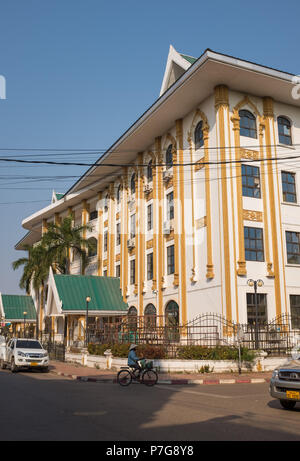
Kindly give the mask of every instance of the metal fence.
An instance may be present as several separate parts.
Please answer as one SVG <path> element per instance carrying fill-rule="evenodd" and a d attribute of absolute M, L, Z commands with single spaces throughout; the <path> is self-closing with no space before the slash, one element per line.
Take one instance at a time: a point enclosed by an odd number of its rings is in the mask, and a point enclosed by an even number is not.
<path fill-rule="evenodd" d="M 93 343 L 104 344 L 126 343 L 147 344 L 162 346 L 167 349 L 169 357 L 175 357 L 179 346 L 200 346 L 213 348 L 219 346 L 237 346 L 238 344 L 251 350 L 261 349 L 272 355 L 285 354 L 291 351 L 300 341 L 300 317 L 284 315 L 277 317 L 269 323 L 259 324 L 240 324 L 228 321 L 223 316 L 216 314 L 203 314 L 184 325 L 179 325 L 169 317 L 161 316 L 129 316 L 118 323 L 104 325 L 102 329 L 96 329 L 94 325 L 89 325 L 89 341 Z"/>
<path fill-rule="evenodd" d="M 51 342 L 48 343 L 43 345 L 43 346 L 48 352 L 50 360 L 66 361 L 65 360 L 65 346 L 64 344 L 50 343 Z"/>

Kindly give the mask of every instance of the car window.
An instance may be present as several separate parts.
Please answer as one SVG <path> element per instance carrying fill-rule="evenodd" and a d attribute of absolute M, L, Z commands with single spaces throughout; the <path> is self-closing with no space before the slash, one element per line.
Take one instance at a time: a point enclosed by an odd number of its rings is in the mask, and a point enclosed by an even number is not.
<path fill-rule="evenodd" d="M 42 347 L 39 341 L 20 340 L 17 340 L 16 346 L 17 348 L 30 349 L 42 349 Z"/>

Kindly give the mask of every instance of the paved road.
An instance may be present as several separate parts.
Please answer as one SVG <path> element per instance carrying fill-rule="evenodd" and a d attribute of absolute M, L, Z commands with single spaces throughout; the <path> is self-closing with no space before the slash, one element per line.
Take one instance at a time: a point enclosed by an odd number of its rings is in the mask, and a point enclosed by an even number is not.
<path fill-rule="evenodd" d="M 0 371 L 0 391 L 1 401 L 0 424 L 0 440 L 95 440 L 112 441 L 151 440 L 161 441 L 166 440 L 178 441 L 199 440 L 214 441 L 218 440 L 267 441 L 287 440 L 295 441 L 300 439 L 300 405 L 293 411 L 282 410 L 279 403 L 268 395 L 268 384 L 244 384 L 171 386 L 162 385 L 151 388 L 138 384 L 123 389 L 116 384 L 103 384 L 79 382 L 49 374 L 30 372 L 13 374 L 9 371 Z"/>

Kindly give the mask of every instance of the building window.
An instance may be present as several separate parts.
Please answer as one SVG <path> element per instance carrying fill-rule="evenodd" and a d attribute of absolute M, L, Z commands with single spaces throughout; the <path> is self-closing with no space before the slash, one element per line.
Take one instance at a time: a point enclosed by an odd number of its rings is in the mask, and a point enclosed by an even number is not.
<path fill-rule="evenodd" d="M 135 330 L 137 329 L 137 325 L 138 315 L 137 309 L 133 306 L 131 306 L 128 311 L 128 326 L 129 330 Z"/>
<path fill-rule="evenodd" d="M 300 233 L 296 232 L 294 232 L 286 231 L 286 235 L 287 255 L 287 262 L 290 264 L 300 264 Z"/>
<path fill-rule="evenodd" d="M 108 234 L 106 230 L 104 233 L 104 252 L 107 252 Z"/>
<path fill-rule="evenodd" d="M 173 196 L 173 192 L 167 194 L 167 219 L 170 220 L 174 219 L 174 205 Z"/>
<path fill-rule="evenodd" d="M 145 309 L 144 313 L 145 327 L 149 329 L 151 329 L 156 327 L 156 309 L 154 305 L 152 304 L 148 304 Z"/>
<path fill-rule="evenodd" d="M 262 294 L 258 293 L 257 296 L 257 310 L 258 324 L 263 325 L 267 323 L 267 298 L 266 294 Z M 255 294 L 253 293 L 247 293 L 247 318 L 248 324 L 253 325 L 256 323 L 256 311 Z"/>
<path fill-rule="evenodd" d="M 135 214 L 134 214 L 130 216 L 130 237 L 131 239 L 135 237 L 136 226 L 135 221 Z"/>
<path fill-rule="evenodd" d="M 279 142 L 286 145 L 292 145 L 291 132 L 291 124 L 290 122 L 287 118 L 283 117 L 278 117 L 277 122 L 278 120 L 278 128 Z"/>
<path fill-rule="evenodd" d="M 259 168 L 254 166 L 248 165 L 242 165 L 242 192 L 243 196 L 251 197 L 256 198 L 261 198 L 260 181 L 260 173 Z"/>
<path fill-rule="evenodd" d="M 120 278 L 120 265 L 116 265 L 116 277 Z"/>
<path fill-rule="evenodd" d="M 257 138 L 256 118 L 255 117 L 252 113 L 246 110 L 241 110 L 239 111 L 240 123 L 240 135 L 253 138 Z"/>
<path fill-rule="evenodd" d="M 117 204 L 119 204 L 121 199 L 121 185 L 119 185 L 117 189 L 116 200 L 117 198 Z"/>
<path fill-rule="evenodd" d="M 167 169 L 171 168 L 173 165 L 173 154 L 172 152 L 173 148 L 172 144 L 167 148 L 166 155 L 166 165 Z"/>
<path fill-rule="evenodd" d="M 135 284 L 135 260 L 131 260 L 130 263 L 130 283 L 131 285 Z"/>
<path fill-rule="evenodd" d="M 116 245 L 119 246 L 121 242 L 121 225 L 122 224 L 118 223 L 116 225 Z"/>
<path fill-rule="evenodd" d="M 149 164 L 148 162 L 147 171 L 147 178 L 148 182 L 151 182 L 153 180 L 152 165 L 152 160 L 150 160 Z"/>
<path fill-rule="evenodd" d="M 154 205 L 150 204 L 147 207 L 147 230 L 150 231 L 153 229 L 153 206 Z"/>
<path fill-rule="evenodd" d="M 249 261 L 264 261 L 263 237 L 263 229 L 259 228 L 248 227 L 244 227 L 245 251 L 245 259 Z"/>
<path fill-rule="evenodd" d="M 290 307 L 291 319 L 291 323 L 292 329 L 300 329 L 300 295 L 290 295 Z"/>
<path fill-rule="evenodd" d="M 195 145 L 195 149 L 198 149 L 204 145 L 203 130 L 203 121 L 200 121 L 197 125 L 195 129 L 194 138 Z"/>
<path fill-rule="evenodd" d="M 103 275 L 103 276 L 107 277 L 107 270 L 104 270 Z"/>
<path fill-rule="evenodd" d="M 147 254 L 147 280 L 152 280 L 153 278 L 153 253 L 149 253 L 151 254 Z"/>
<path fill-rule="evenodd" d="M 286 202 L 292 203 L 296 203 L 297 201 L 296 194 L 295 173 L 292 173 L 283 171 L 281 172 L 282 182 L 283 200 Z"/>
<path fill-rule="evenodd" d="M 97 255 L 97 239 L 94 237 L 92 237 L 88 239 L 88 257 L 92 257 Z"/>
<path fill-rule="evenodd" d="M 97 210 L 94 210 L 90 212 L 89 217 L 89 221 L 91 221 L 95 219 L 97 219 L 98 215 L 98 214 Z"/>
<path fill-rule="evenodd" d="M 130 186 L 131 193 L 132 195 L 135 194 L 136 182 L 136 177 L 134 173 L 131 177 L 131 181 Z"/>
<path fill-rule="evenodd" d="M 175 271 L 174 251 L 174 245 L 172 245 L 167 247 L 167 274 L 169 275 L 174 273 Z"/>

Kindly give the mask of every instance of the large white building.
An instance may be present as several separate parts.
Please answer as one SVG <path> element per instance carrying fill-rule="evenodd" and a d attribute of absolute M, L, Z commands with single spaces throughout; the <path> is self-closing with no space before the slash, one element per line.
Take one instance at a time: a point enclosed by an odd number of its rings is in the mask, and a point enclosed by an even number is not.
<path fill-rule="evenodd" d="M 92 223 L 93 230 L 88 237 L 97 239 L 97 254 L 90 257 L 86 275 L 119 277 L 122 296 L 130 309 L 142 316 L 145 312 L 156 312 L 162 323 L 164 314 L 176 314 L 181 325 L 202 313 L 213 312 L 221 314 L 228 320 L 243 323 L 252 322 L 254 317 L 253 289 L 246 284 L 248 279 L 261 279 L 264 285 L 258 289 L 259 318 L 268 321 L 282 314 L 300 313 L 300 182 L 298 153 L 300 144 L 300 103 L 291 74 L 215 52 L 208 49 L 197 59 L 179 53 L 171 46 L 159 98 L 70 189 L 63 197 L 54 197 L 53 203 L 23 220 L 22 226 L 30 232 L 15 246 L 21 250 L 24 243 L 34 244 L 46 230 L 47 224 L 72 212 L 76 223 Z M 80 274 L 79 260 L 72 261 L 72 274 Z M 53 313 L 48 302 L 45 315 Z"/>

